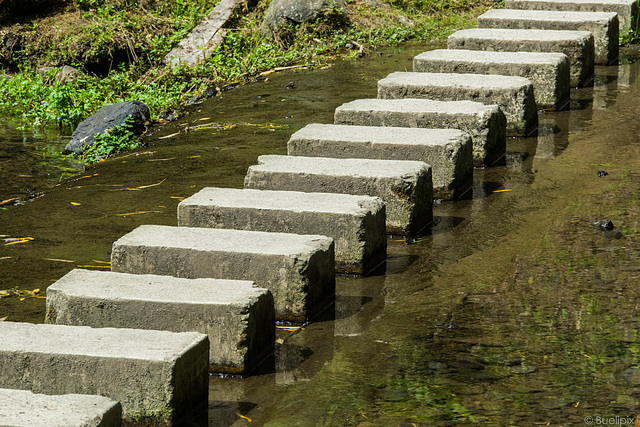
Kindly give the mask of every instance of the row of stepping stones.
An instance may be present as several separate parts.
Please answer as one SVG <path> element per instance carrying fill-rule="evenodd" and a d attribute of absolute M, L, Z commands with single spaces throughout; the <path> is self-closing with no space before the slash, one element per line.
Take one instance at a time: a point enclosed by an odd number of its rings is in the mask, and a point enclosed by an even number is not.
<path fill-rule="evenodd" d="M 310 124 L 290 137 L 287 156 L 263 155 L 248 169 L 243 189 L 206 188 L 178 204 L 178 227 L 143 225 L 113 243 L 111 272 L 75 269 L 48 288 L 46 323 L 39 325 L 0 321 L 0 401 L 0 425 L 50 425 L 49 419 L 66 420 L 64 425 L 114 426 L 151 420 L 164 425 L 180 425 L 199 415 L 206 417 L 209 371 L 247 375 L 274 352 L 276 321 L 307 323 L 335 300 L 335 273 L 369 275 L 384 266 L 388 235 L 414 236 L 427 232 L 433 217 L 433 199 L 456 200 L 470 197 L 474 167 L 503 165 L 507 138 L 536 135 L 539 110 L 562 110 L 568 107 L 571 88 L 593 85 L 594 66 L 616 63 L 619 33 L 636 28 L 636 0 L 507 0 L 505 10 L 491 10 L 477 18 L 479 28 L 459 31 L 448 37 L 448 48 L 424 52 L 413 59 L 414 72 L 396 72 L 378 82 L 378 98 L 355 100 L 336 108 L 334 124 Z"/>

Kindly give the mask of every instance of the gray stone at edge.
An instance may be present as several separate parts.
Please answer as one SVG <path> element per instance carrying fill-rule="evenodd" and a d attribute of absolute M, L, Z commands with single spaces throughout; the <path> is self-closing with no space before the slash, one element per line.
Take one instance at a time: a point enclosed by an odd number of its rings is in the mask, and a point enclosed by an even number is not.
<path fill-rule="evenodd" d="M 270 155 L 263 155 L 258 158 L 258 165 L 249 166 L 243 187 L 252 189 L 335 193 L 375 196 L 383 200 L 386 206 L 386 228 L 388 233 L 405 235 L 418 233 L 429 225 L 433 220 L 431 167 L 423 162 L 368 159 L 347 159 Z"/>
<path fill-rule="evenodd" d="M 570 63 L 570 85 L 573 87 L 593 85 L 594 67 L 594 37 L 590 32 L 584 31 L 532 30 L 520 29 L 488 29 L 475 28 L 458 31 L 448 37 L 447 45 L 449 49 L 481 50 L 501 52 L 549 52 L 562 53 L 568 56 Z"/>
<path fill-rule="evenodd" d="M 433 198 L 448 200 L 461 198 L 471 187 L 473 178 L 472 142 L 469 135 L 457 129 L 429 129 L 321 124 L 310 124 L 293 134 L 288 142 L 288 154 L 292 156 L 378 159 L 423 161 L 432 167 Z"/>
<path fill-rule="evenodd" d="M 318 17 L 320 13 L 333 7 L 340 9 L 346 8 L 346 4 L 344 0 L 273 0 L 265 12 L 263 21 L 261 25 L 261 31 L 262 35 L 276 32 L 284 22 L 289 21 L 296 23 L 312 22 Z"/>
<path fill-rule="evenodd" d="M 211 371 L 234 374 L 247 374 L 274 351 L 275 335 L 275 320 L 273 297 L 268 290 L 256 287 L 252 281 L 208 279 L 186 279 L 167 276 L 126 274 L 108 271 L 94 271 L 75 269 L 47 288 L 46 322 L 62 325 L 162 330 L 176 332 L 198 332 L 208 335 L 210 343 L 209 364 Z"/>
<path fill-rule="evenodd" d="M 121 427 L 122 409 L 120 403 L 102 396 L 74 394 L 56 395 L 35 394 L 30 391 L 10 389 L 0 389 L 0 427 L 29 427 L 46 426 L 69 427 Z"/>
<path fill-rule="evenodd" d="M 624 35 L 627 31 L 636 29 L 638 16 L 638 4 L 637 0 L 505 0 L 505 8 L 510 9 L 535 10 L 573 11 L 588 12 L 616 12 L 618 15 L 620 36 Z"/>
<path fill-rule="evenodd" d="M 532 82 L 524 77 L 476 74 L 407 72 L 395 72 L 378 81 L 378 99 L 402 99 L 406 98 L 425 99 L 444 101 L 455 101 L 468 100 L 490 105 L 495 104 L 500 106 L 506 118 L 506 128 L 507 136 L 529 136 L 537 130 L 538 122 L 538 117 Z"/>
<path fill-rule="evenodd" d="M 71 140 L 65 147 L 65 152 L 83 154 L 85 147 L 95 144 L 95 135 L 101 134 L 115 126 L 123 125 L 128 117 L 131 115 L 134 121 L 131 130 L 137 135 L 141 134 L 146 128 L 145 122 L 149 121 L 150 115 L 149 109 L 143 102 L 135 101 L 122 102 L 105 106 L 79 124 L 71 136 Z"/>
<path fill-rule="evenodd" d="M 524 52 L 505 52 L 475 51 L 459 49 L 438 49 L 418 54 L 413 60 L 413 72 L 483 74 L 517 76 L 525 77 L 533 83 L 535 103 L 542 109 L 561 110 L 568 104 L 570 97 L 569 71 L 570 66 L 568 57 L 562 53 Z"/>
<path fill-rule="evenodd" d="M 355 274 L 364 274 L 373 269 L 386 258 L 385 206 L 382 200 L 374 197 L 329 193 L 306 193 L 295 191 L 279 191 L 207 187 L 178 204 L 178 226 L 194 227 L 225 228 L 235 229 L 303 234 L 325 235 L 334 239 L 335 249 L 336 271 L 340 273 Z"/>
<path fill-rule="evenodd" d="M 112 271 L 137 274 L 150 274 L 165 275 L 183 278 L 212 278 L 236 280 L 253 280 L 256 285 L 270 290 L 274 297 L 276 320 L 303 322 L 313 317 L 335 298 L 335 268 L 333 239 L 325 236 L 206 228 L 142 225 L 114 242 L 111 255 Z"/>
<path fill-rule="evenodd" d="M 0 388 L 27 390 L 45 394 L 98 394 L 120 402 L 123 410 L 123 423 L 139 420 L 146 420 L 161 425 L 179 425 L 206 410 L 208 401 L 208 365 L 209 341 L 206 335 L 195 333 L 179 333 L 134 329 L 94 328 L 75 326 L 21 323 L 4 321 L 0 323 L 0 367 Z"/>
<path fill-rule="evenodd" d="M 617 14 L 613 12 L 586 12 L 506 9 L 491 9 L 477 18 L 479 28 L 535 29 L 542 30 L 561 30 L 590 31 L 594 37 L 594 64 L 605 65 L 613 64 L 617 61 L 619 50 L 619 26 Z"/>
<path fill-rule="evenodd" d="M 340 105 L 335 111 L 335 124 L 371 126 L 454 129 L 460 129 L 471 136 L 473 145 L 473 161 L 477 164 L 490 166 L 504 159 L 506 148 L 506 117 L 498 105 L 485 105 L 479 102 L 467 101 L 442 101 L 422 99 L 360 99 Z"/>

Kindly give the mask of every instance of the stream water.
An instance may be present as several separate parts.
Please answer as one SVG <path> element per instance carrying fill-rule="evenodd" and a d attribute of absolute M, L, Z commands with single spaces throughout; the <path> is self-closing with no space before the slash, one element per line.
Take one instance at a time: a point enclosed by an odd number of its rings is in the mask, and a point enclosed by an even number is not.
<path fill-rule="evenodd" d="M 633 57 L 625 57 L 617 67 L 598 67 L 594 87 L 572 91 L 571 110 L 541 114 L 538 137 L 508 140 L 507 166 L 475 170 L 472 200 L 434 204 L 435 223 L 430 234 L 413 244 L 390 240 L 385 274 L 364 278 L 338 277 L 336 304 L 305 328 L 278 329 L 278 354 L 258 374 L 246 378 L 210 377 L 209 426 L 271 425 L 276 426 L 357 426 L 536 425 L 632 424 L 640 411 L 640 290 L 637 283 L 640 276 L 640 166 L 638 64 Z M 267 80 L 240 87 L 192 107 L 183 118 L 151 130 L 145 137 L 146 148 L 86 168 L 72 178 L 64 178 L 74 164 L 50 154 L 69 138 L 60 134 L 34 136 L 7 126 L 0 130 L 0 199 L 19 198 L 0 209 L 0 233 L 6 238 L 33 238 L 22 243 L 0 246 L 0 289 L 42 290 L 73 268 L 108 268 L 111 243 L 141 224 L 176 225 L 176 207 L 180 200 L 207 186 L 241 187 L 247 167 L 262 154 L 285 154 L 289 135 L 310 122 L 331 123 L 334 107 L 354 99 L 376 97 L 376 81 L 394 71 L 412 70 L 411 59 L 426 46 L 407 46 L 400 50 L 385 50 L 364 59 L 337 63 L 326 69 L 272 73 Z M 0 320 L 44 322 L 44 298 L 0 298 Z M 608 218 L 616 228 L 604 231 L 592 223 Z"/>

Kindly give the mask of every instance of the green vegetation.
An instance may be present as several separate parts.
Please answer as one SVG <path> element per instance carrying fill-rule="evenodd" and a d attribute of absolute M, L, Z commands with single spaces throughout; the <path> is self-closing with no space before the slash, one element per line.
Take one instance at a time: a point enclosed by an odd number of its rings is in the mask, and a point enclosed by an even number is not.
<path fill-rule="evenodd" d="M 89 163 L 93 163 L 99 160 L 120 152 L 131 150 L 138 147 L 138 138 L 132 131 L 134 119 L 130 115 L 125 121 L 124 125 L 118 125 L 108 129 L 105 133 L 99 134 L 95 136 L 95 143 L 85 150 L 82 156 L 83 160 Z"/>

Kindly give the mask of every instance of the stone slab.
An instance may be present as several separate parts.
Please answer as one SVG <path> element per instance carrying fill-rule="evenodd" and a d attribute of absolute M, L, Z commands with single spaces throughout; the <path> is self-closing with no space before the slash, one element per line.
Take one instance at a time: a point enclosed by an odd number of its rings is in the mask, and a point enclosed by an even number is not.
<path fill-rule="evenodd" d="M 266 289 L 255 287 L 253 281 L 210 279 L 189 279 L 145 274 L 139 275 L 106 271 L 94 271 L 75 269 L 47 288 L 46 322 L 63 325 L 163 330 L 175 332 L 198 332 L 208 335 L 210 343 L 209 362 L 209 371 L 234 374 L 247 374 L 273 353 L 275 340 L 275 316 L 272 294 Z"/>
<path fill-rule="evenodd" d="M 296 156 L 262 155 L 258 159 L 259 164 L 249 167 L 245 180 L 244 186 L 251 189 L 337 193 L 378 197 L 383 200 L 386 206 L 386 231 L 391 234 L 407 235 L 419 233 L 431 223 L 433 218 L 431 167 L 423 162 L 368 159 L 344 159 Z"/>
<path fill-rule="evenodd" d="M 353 274 L 364 274 L 373 270 L 386 259 L 385 206 L 383 201 L 376 197 L 329 193 L 308 193 L 293 191 L 281 191 L 221 188 L 209 187 L 182 201 L 178 206 L 178 226 L 194 227 L 223 228 L 287 233 L 325 235 L 334 239 L 335 249 L 336 271 L 340 273 Z"/>
<path fill-rule="evenodd" d="M 206 335 L 195 333 L 179 333 L 133 329 L 93 328 L 78 326 L 21 323 L 4 321 L 0 323 L 0 367 L 0 388 L 27 390 L 40 394 L 96 394 L 121 402 L 123 413 L 123 424 L 136 422 L 157 425 L 181 425 L 206 410 L 208 402 L 208 365 L 209 341 Z"/>
<path fill-rule="evenodd" d="M 525 29 L 492 29 L 473 28 L 458 31 L 448 37 L 447 45 L 449 49 L 457 49 L 506 52 L 548 52 L 563 53 L 570 59 L 570 85 L 573 87 L 593 85 L 594 67 L 594 38 L 590 32 L 584 31 L 529 30 Z"/>
<path fill-rule="evenodd" d="M 470 101 L 443 101 L 420 99 L 360 99 L 340 105 L 335 111 L 334 123 L 349 125 L 425 128 L 458 129 L 470 135 L 473 146 L 473 162 L 479 165 L 493 165 L 502 160 L 506 149 L 506 119 L 499 106 Z"/>
<path fill-rule="evenodd" d="M 569 71 L 570 66 L 568 57 L 561 53 L 509 52 L 476 51 L 460 49 L 439 49 L 420 53 L 413 60 L 413 72 L 477 74 L 484 74 L 525 77 L 532 82 L 536 104 L 540 109 L 558 111 L 563 109 L 568 105 L 570 97 Z"/>
<path fill-rule="evenodd" d="M 35 394 L 30 391 L 9 389 L 0 389 L 0 427 L 30 427 L 45 426 L 68 427 L 121 427 L 122 409 L 120 403 L 105 397 L 92 395 L 69 394 L 63 395 L 53 395 Z"/>
<path fill-rule="evenodd" d="M 506 118 L 506 128 L 507 136 L 527 136 L 536 132 L 538 123 L 537 111 L 532 82 L 524 77 L 476 74 L 440 73 L 408 72 L 395 72 L 378 81 L 378 99 L 401 99 L 405 98 L 428 99 L 443 101 L 461 101 L 466 100 L 480 102 L 487 105 L 496 104 L 500 106 Z"/>
<path fill-rule="evenodd" d="M 590 31 L 594 37 L 594 63 L 601 65 L 616 64 L 619 51 L 619 30 L 618 17 L 615 12 L 587 12 L 532 10 L 498 9 L 491 9 L 477 18 L 479 28 L 535 29 L 542 30 L 567 30 Z"/>
<path fill-rule="evenodd" d="M 473 177 L 472 141 L 469 135 L 457 129 L 428 129 L 389 127 L 359 126 L 324 124 L 310 124 L 293 134 L 288 142 L 288 154 L 294 156 L 348 158 L 363 158 L 393 160 L 406 160 L 423 161 L 432 167 L 433 198 L 447 200 L 458 199 L 470 193 Z"/>
<path fill-rule="evenodd" d="M 505 0 L 505 9 L 537 10 L 569 11 L 592 12 L 614 12 L 618 14 L 620 36 L 637 28 L 638 6 L 637 0 Z"/>
<path fill-rule="evenodd" d="M 335 295 L 335 267 L 333 238 L 317 235 L 305 235 L 239 230 L 142 225 L 119 239 L 113 245 L 111 260 L 112 271 L 136 274 L 153 274 L 187 278 L 211 278 L 254 281 L 256 285 L 270 290 L 273 295 L 277 320 L 304 322 L 312 318 L 330 303 Z"/>

